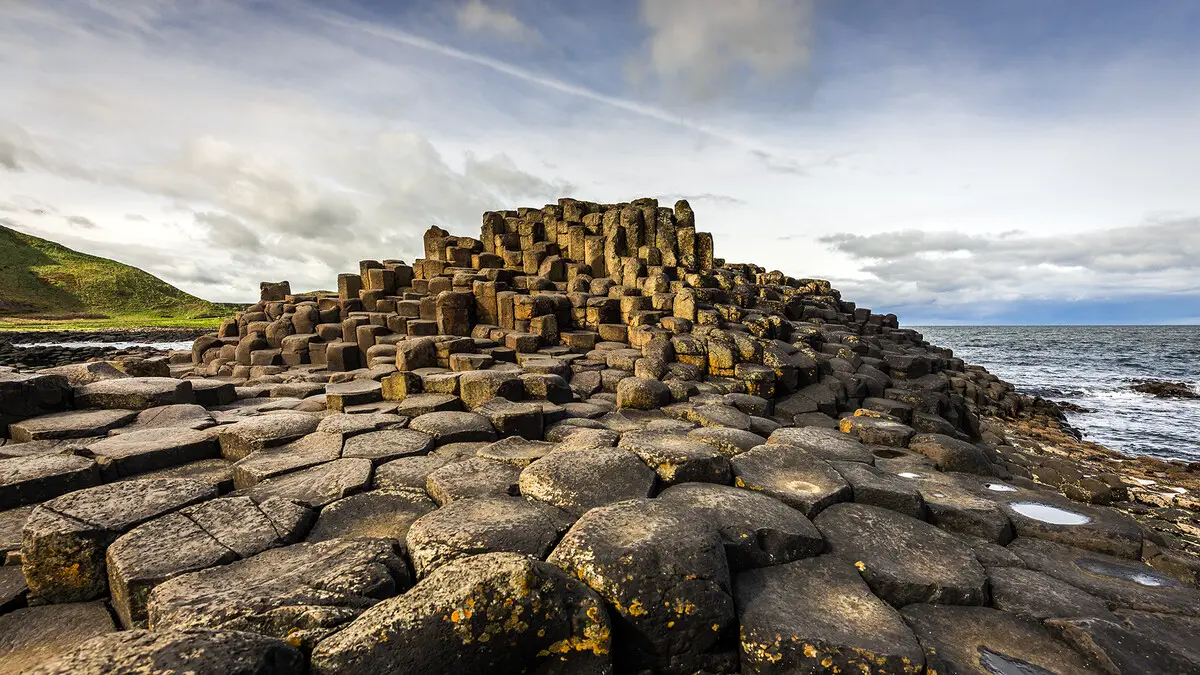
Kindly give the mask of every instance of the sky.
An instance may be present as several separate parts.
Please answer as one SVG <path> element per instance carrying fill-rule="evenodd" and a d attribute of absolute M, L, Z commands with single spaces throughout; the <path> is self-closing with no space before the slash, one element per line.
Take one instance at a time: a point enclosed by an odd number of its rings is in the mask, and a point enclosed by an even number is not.
<path fill-rule="evenodd" d="M 724 259 L 833 281 L 846 298 L 914 325 L 958 323 L 1200 323 L 1200 4 L 1190 0 L 980 0 L 433 0 L 426 2 L 263 0 L 0 0 L 0 224 L 140 267 L 196 295 L 218 301 L 254 301 L 260 280 L 290 279 L 294 290 L 333 287 L 337 272 L 356 271 L 358 259 L 418 258 L 422 233 L 434 223 L 460 235 L 477 236 L 482 211 L 550 203 L 563 196 L 609 203 L 654 196 L 667 205 L 686 197 Z"/>

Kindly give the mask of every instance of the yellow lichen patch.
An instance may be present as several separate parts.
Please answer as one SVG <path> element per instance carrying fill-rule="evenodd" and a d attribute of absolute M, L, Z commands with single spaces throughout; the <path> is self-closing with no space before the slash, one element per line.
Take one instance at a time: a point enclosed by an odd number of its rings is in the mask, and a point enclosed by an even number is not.
<path fill-rule="evenodd" d="M 867 568 L 866 567 L 865 563 L 861 561 L 856 561 L 855 563 L 855 567 L 861 572 L 865 572 Z"/>
<path fill-rule="evenodd" d="M 714 632 L 719 632 L 720 630 L 720 625 L 715 623 L 711 627 Z"/>
<path fill-rule="evenodd" d="M 853 423 L 850 419 L 844 418 L 839 422 L 839 427 L 840 431 L 844 433 L 848 433 L 852 432 L 853 428 Z"/>
<path fill-rule="evenodd" d="M 830 668 L 833 664 L 832 657 L 827 656 L 820 661 L 821 665 L 826 668 Z"/>
<path fill-rule="evenodd" d="M 747 659 L 752 661 L 756 660 L 774 663 L 781 661 L 783 656 L 778 647 L 778 641 L 773 644 L 762 644 L 755 642 L 742 640 L 742 653 Z"/>
<path fill-rule="evenodd" d="M 635 599 L 629 606 L 626 611 L 626 613 L 632 616 L 645 616 L 648 612 L 642 605 L 641 600 Z"/>
<path fill-rule="evenodd" d="M 680 599 L 676 599 L 672 607 L 673 611 L 678 615 L 690 615 L 696 611 L 696 606 L 692 603 Z"/>
<path fill-rule="evenodd" d="M 803 644 L 803 651 L 804 655 L 808 658 L 816 658 L 818 654 L 816 648 L 809 644 Z"/>

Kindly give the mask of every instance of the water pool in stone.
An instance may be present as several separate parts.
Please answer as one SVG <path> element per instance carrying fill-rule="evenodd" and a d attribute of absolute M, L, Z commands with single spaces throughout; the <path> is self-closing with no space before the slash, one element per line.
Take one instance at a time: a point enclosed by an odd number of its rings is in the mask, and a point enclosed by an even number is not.
<path fill-rule="evenodd" d="M 920 479 L 925 477 L 921 474 L 909 472 L 903 472 L 896 475 L 904 478 L 913 479 Z"/>
<path fill-rule="evenodd" d="M 988 490 L 1000 492 L 1015 492 L 1018 490 L 1016 488 L 1006 485 L 998 483 L 990 483 L 985 485 Z"/>
<path fill-rule="evenodd" d="M 1083 558 L 1076 561 L 1076 566 L 1086 571 L 1103 576 L 1131 581 L 1140 585 L 1150 587 L 1166 587 L 1180 585 L 1175 580 L 1149 571 L 1144 571 L 1091 558 Z"/>
<path fill-rule="evenodd" d="M 1054 673 L 1031 663 L 993 651 L 980 645 L 980 665 L 994 675 L 1054 675 Z"/>
<path fill-rule="evenodd" d="M 1019 514 L 1038 521 L 1058 525 L 1080 525 L 1090 522 L 1091 518 L 1085 515 L 1050 505 L 1033 502 L 1015 502 L 1009 506 Z"/>

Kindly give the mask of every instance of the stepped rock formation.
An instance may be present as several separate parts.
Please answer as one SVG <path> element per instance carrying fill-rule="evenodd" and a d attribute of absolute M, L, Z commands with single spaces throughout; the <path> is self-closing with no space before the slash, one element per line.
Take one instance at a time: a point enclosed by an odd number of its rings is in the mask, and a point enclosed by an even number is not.
<path fill-rule="evenodd" d="M 362 261 L 358 273 L 338 276 L 338 294 L 295 295 L 287 282 L 263 283 L 261 300 L 144 377 L 87 363 L 42 373 L 0 373 L 0 547 L 0 625 L 20 623 L 17 639 L 0 630 L 0 660 L 47 673 L 170 669 L 200 673 L 1099 673 L 1200 672 L 1196 502 L 1185 492 L 1151 489 L 1093 456 L 1068 459 L 1025 441 L 1035 431 L 1076 448 L 1055 406 L 1026 396 L 886 316 L 845 301 L 829 283 L 721 260 L 686 201 L 666 209 L 650 198 L 609 205 L 566 199 L 545 207 L 485 213 L 478 239 L 430 228 L 419 260 Z M 121 624 L 59 632 L 54 622 L 108 604 Z M 1164 477 L 1184 475 L 1185 467 L 1163 462 L 1151 467 Z"/>

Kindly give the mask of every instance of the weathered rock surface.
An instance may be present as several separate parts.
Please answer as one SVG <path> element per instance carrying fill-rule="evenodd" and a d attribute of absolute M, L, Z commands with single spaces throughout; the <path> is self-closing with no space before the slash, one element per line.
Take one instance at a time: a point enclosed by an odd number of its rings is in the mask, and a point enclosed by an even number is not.
<path fill-rule="evenodd" d="M 683 436 L 653 431 L 631 431 L 622 434 L 618 446 L 633 453 L 654 470 L 663 484 L 668 485 L 690 482 L 706 482 L 727 484 L 731 481 L 729 461 L 721 451 L 712 445 Z"/>
<path fill-rule="evenodd" d="M 258 503 L 273 496 L 291 500 L 315 508 L 320 508 L 351 495 L 367 490 L 371 483 L 372 467 L 370 460 L 359 458 L 336 460 L 262 481 L 248 490 L 247 494 Z"/>
<path fill-rule="evenodd" d="M 655 473 L 634 454 L 624 449 L 598 448 L 577 450 L 560 450 L 534 462 L 520 472 L 518 481 L 520 493 L 524 496 L 557 507 L 577 517 L 594 508 L 630 499 L 650 497 L 655 485 Z"/>
<path fill-rule="evenodd" d="M 93 638 L 117 630 L 103 602 L 90 602 L 40 606 L 22 609 L 0 616 L 0 674 L 15 675 L 26 672 L 41 663 L 67 653 Z"/>
<path fill-rule="evenodd" d="M 658 496 L 659 500 L 676 505 L 707 520 L 721 534 L 732 572 L 785 563 L 801 558 L 819 555 L 824 549 L 824 541 L 820 533 L 802 513 L 766 495 L 730 486 L 696 483 L 684 483 L 667 488 Z"/>
<path fill-rule="evenodd" d="M 839 473 L 827 462 L 796 446 L 766 444 L 739 455 L 730 460 L 736 485 L 741 488 L 761 492 L 796 509 L 811 519 L 830 505 L 850 499 L 853 491 Z"/>
<path fill-rule="evenodd" d="M 851 562 L 829 555 L 743 572 L 735 578 L 734 597 L 741 626 L 742 673 L 856 672 L 909 674 L 922 672 L 925 659 L 922 648 L 897 611 L 872 593 Z"/>
<path fill-rule="evenodd" d="M 154 588 L 170 578 L 249 557 L 267 549 L 292 544 L 302 538 L 312 523 L 314 515 L 307 507 L 274 497 L 256 505 L 249 497 L 230 497 L 204 502 L 161 517 L 139 526 L 117 539 L 107 550 L 107 568 L 113 607 L 125 628 L 145 627 L 147 598 Z"/>
<path fill-rule="evenodd" d="M 490 673 L 521 673 L 600 675 L 611 671 L 611 627 L 601 599 L 582 583 L 552 565 L 510 553 L 489 553 L 451 562 L 433 572 L 402 596 L 381 602 L 366 611 L 338 633 L 320 642 L 313 651 L 312 672 L 316 675 L 374 672 L 430 673 L 435 672 Z"/>
<path fill-rule="evenodd" d="M 286 411 L 259 415 L 241 420 L 220 429 L 218 436 L 222 454 L 227 459 L 236 461 L 244 458 L 255 451 L 288 443 L 314 432 L 321 421 L 319 417 L 307 413 Z"/>
<path fill-rule="evenodd" d="M 307 542 L 318 542 L 333 539 L 356 539 L 360 538 L 393 539 L 402 545 L 413 522 L 437 508 L 435 504 L 425 496 L 402 490 L 375 490 L 350 496 L 331 503 L 323 508 L 317 521 L 308 535 Z"/>
<path fill-rule="evenodd" d="M 162 515 L 215 497 L 218 491 L 212 486 L 200 481 L 185 479 L 142 479 L 95 487 L 67 494 L 38 506 L 26 521 L 22 536 L 22 568 L 31 592 L 44 600 L 56 603 L 79 602 L 102 597 L 108 589 L 105 553 L 108 546 L 122 534 L 142 523 Z"/>
<path fill-rule="evenodd" d="M 722 639 L 735 630 L 736 620 L 730 589 L 729 572 L 721 537 L 707 521 L 676 506 L 655 500 L 631 500 L 589 510 L 569 531 L 547 559 L 583 581 L 603 598 L 614 620 L 614 661 L 618 669 L 652 668 L 669 672 L 690 672 L 730 661 L 729 655 L 721 654 Z"/>
<path fill-rule="evenodd" d="M 75 388 L 74 395 L 76 405 L 81 408 L 91 408 L 143 410 L 163 405 L 196 403 L 190 381 L 165 377 L 130 377 L 126 378 L 104 380 Z"/>
<path fill-rule="evenodd" d="M 26 672 L 32 675 L 106 675 L 142 673 L 186 673 L 197 675 L 296 675 L 305 672 L 305 659 L 300 650 L 280 640 L 248 632 L 195 630 L 177 631 L 156 631 L 135 630 L 109 634 L 89 640 L 73 650 Z"/>
<path fill-rule="evenodd" d="M 417 575 L 422 578 L 435 569 L 453 560 L 487 552 L 515 552 L 544 559 L 571 521 L 565 514 L 549 506 L 515 497 L 491 497 L 456 500 L 417 519 L 409 529 L 406 538 L 408 551 Z"/>
<path fill-rule="evenodd" d="M 220 450 L 217 440 L 209 433 L 188 428 L 166 427 L 137 430 L 88 443 L 81 454 L 95 459 L 104 475 L 112 477 L 126 477 L 220 456 Z"/>
<path fill-rule="evenodd" d="M 269 550 L 230 564 L 175 577 L 157 586 L 150 594 L 148 608 L 150 629 L 157 630 L 209 629 L 250 631 L 309 647 L 358 616 L 365 608 L 405 590 L 410 584 L 408 569 L 392 541 L 371 539 L 337 540 L 315 543 L 301 543 Z"/>
<path fill-rule="evenodd" d="M 62 495 L 99 484 L 101 480 L 100 468 L 93 460 L 78 456 L 49 454 L 0 459 L 0 509 L 9 509 L 40 502 Z"/>
<path fill-rule="evenodd" d="M 960 540 L 922 521 L 882 508 L 859 504 L 839 504 L 826 509 L 813 521 L 827 542 L 831 553 L 856 565 L 873 591 L 897 608 L 916 603 L 983 605 L 987 599 L 987 576 L 971 549 Z"/>
<path fill-rule="evenodd" d="M 19 443 L 38 440 L 78 439 L 104 435 L 109 431 L 132 422 L 138 415 L 136 411 L 118 410 L 92 410 L 70 411 L 33 418 L 9 425 L 9 432 L 12 439 Z"/>
<path fill-rule="evenodd" d="M 940 673 L 1019 673 L 1069 675 L 1084 675 L 1094 672 L 1078 654 L 1065 644 L 1057 640 L 1041 625 L 1014 615 L 983 607 L 955 607 L 917 604 L 903 608 L 902 614 L 925 650 L 928 669 Z"/>

